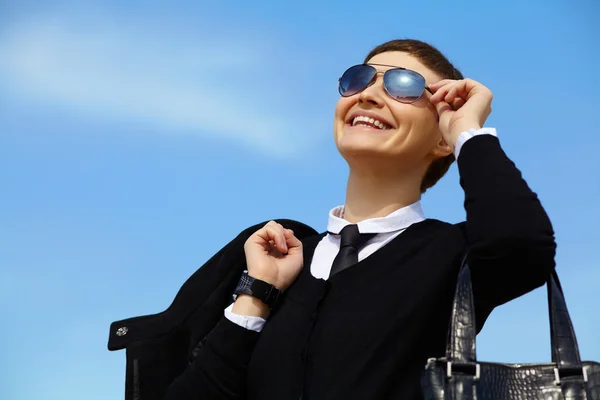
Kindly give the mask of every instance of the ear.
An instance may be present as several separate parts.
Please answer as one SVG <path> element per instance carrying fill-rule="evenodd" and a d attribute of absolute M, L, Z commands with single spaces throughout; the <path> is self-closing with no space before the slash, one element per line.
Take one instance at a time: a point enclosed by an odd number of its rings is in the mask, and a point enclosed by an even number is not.
<path fill-rule="evenodd" d="M 441 135 L 439 140 L 433 148 L 432 148 L 430 153 L 437 159 L 438 158 L 442 158 L 452 154 L 453 150 L 451 146 L 447 144 L 445 140 Z"/>

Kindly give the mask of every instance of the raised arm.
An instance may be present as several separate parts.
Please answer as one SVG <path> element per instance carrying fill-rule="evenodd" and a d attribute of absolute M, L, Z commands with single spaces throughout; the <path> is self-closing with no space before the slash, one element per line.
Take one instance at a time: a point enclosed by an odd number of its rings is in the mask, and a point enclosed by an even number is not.
<path fill-rule="evenodd" d="M 490 135 L 473 137 L 465 144 L 458 161 L 461 183 L 465 193 L 465 207 L 467 215 L 465 226 L 465 234 L 468 247 L 477 307 L 483 317 L 493 308 L 524 294 L 544 284 L 548 274 L 555 266 L 554 258 L 556 247 L 552 225 L 536 194 L 530 189 L 518 170 L 501 148 L 498 139 Z"/>
<path fill-rule="evenodd" d="M 241 326 L 223 317 L 213 331 L 208 335 L 204 344 L 200 349 L 194 361 L 168 388 L 165 400 L 218 399 L 244 399 L 246 394 L 247 369 L 255 345 L 259 337 L 259 333 Z M 292 231 L 275 222 L 271 221 L 248 238 L 244 246 L 248 275 L 272 285 L 281 290 L 287 289 L 296 278 L 301 270 L 303 261 L 302 244 Z M 238 315 L 268 319 L 269 307 L 254 297 L 241 294 L 236 300 L 231 311 Z"/>
<path fill-rule="evenodd" d="M 431 100 L 436 106 L 440 115 L 440 127 L 447 143 L 455 148 L 461 185 L 465 192 L 466 222 L 463 226 L 472 274 L 479 329 L 493 308 L 543 285 L 548 274 L 555 266 L 554 259 L 556 247 L 552 225 L 536 194 L 531 190 L 514 164 L 503 151 L 495 134 L 493 130 L 487 132 L 480 130 L 491 110 L 492 93 L 486 87 L 475 81 L 467 79 L 460 81 L 445 80 L 431 86 L 434 93 Z"/>

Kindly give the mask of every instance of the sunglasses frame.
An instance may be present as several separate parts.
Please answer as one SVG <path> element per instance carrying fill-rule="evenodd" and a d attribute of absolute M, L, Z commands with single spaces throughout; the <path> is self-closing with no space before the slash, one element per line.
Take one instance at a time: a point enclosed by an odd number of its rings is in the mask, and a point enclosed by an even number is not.
<path fill-rule="evenodd" d="M 394 100 L 404 104 L 411 104 L 417 101 L 422 98 L 423 94 L 426 90 L 433 95 L 432 91 L 426 84 L 425 78 L 419 73 L 413 70 L 405 68 L 392 65 L 372 63 L 365 63 L 352 66 L 347 69 L 338 80 L 338 91 L 342 97 L 350 97 L 360 93 L 370 86 L 376 82 L 376 78 L 379 74 L 383 74 L 384 79 L 383 84 L 384 89 L 387 95 Z M 389 71 L 393 71 L 395 70 L 402 70 L 409 71 L 419 76 L 423 79 L 424 87 L 423 91 L 415 100 L 411 101 L 402 101 L 394 97 L 388 90 L 385 84 L 385 76 Z M 341 81 L 344 75 L 351 69 L 359 66 L 365 66 L 373 68 L 376 71 L 375 74 L 371 80 L 364 88 L 357 92 L 351 95 L 343 95 L 341 92 Z M 378 71 L 375 66 L 391 67 L 390 69 L 383 71 Z"/>

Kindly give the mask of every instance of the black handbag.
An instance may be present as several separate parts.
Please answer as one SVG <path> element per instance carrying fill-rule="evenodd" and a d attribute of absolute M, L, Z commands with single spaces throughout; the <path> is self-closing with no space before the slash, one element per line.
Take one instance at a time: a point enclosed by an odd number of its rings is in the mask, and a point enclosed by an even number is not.
<path fill-rule="evenodd" d="M 556 272 L 552 272 L 547 279 L 548 303 L 550 322 L 552 353 L 552 363 L 528 364 L 508 364 L 485 362 L 478 362 L 476 356 L 476 335 L 475 314 L 469 266 L 463 262 L 457 282 L 447 343 L 446 357 L 429 359 L 422 375 L 421 384 L 425 400 L 471 399 L 484 400 L 527 400 L 531 399 L 548 400 L 568 399 L 573 400 L 600 400 L 600 364 L 596 362 L 581 361 L 577 342 L 560 283 Z"/>

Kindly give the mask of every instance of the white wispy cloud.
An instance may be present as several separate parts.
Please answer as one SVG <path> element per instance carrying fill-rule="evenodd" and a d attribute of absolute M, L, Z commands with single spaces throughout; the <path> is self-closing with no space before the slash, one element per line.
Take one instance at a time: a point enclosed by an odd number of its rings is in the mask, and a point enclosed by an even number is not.
<path fill-rule="evenodd" d="M 296 110 L 284 107 L 281 100 L 285 98 L 284 85 L 269 80 L 269 67 L 274 70 L 278 67 L 269 63 L 269 50 L 258 41 L 246 38 L 229 41 L 191 35 L 164 35 L 151 29 L 138 26 L 126 30 L 101 20 L 75 21 L 49 17 L 17 22 L 0 30 L 0 82 L 20 94 L 79 112 L 107 118 L 129 119 L 159 127 L 166 132 L 192 132 L 235 143 L 260 151 L 269 156 L 286 157 L 307 151 L 315 137 L 306 134 L 308 127 Z"/>

